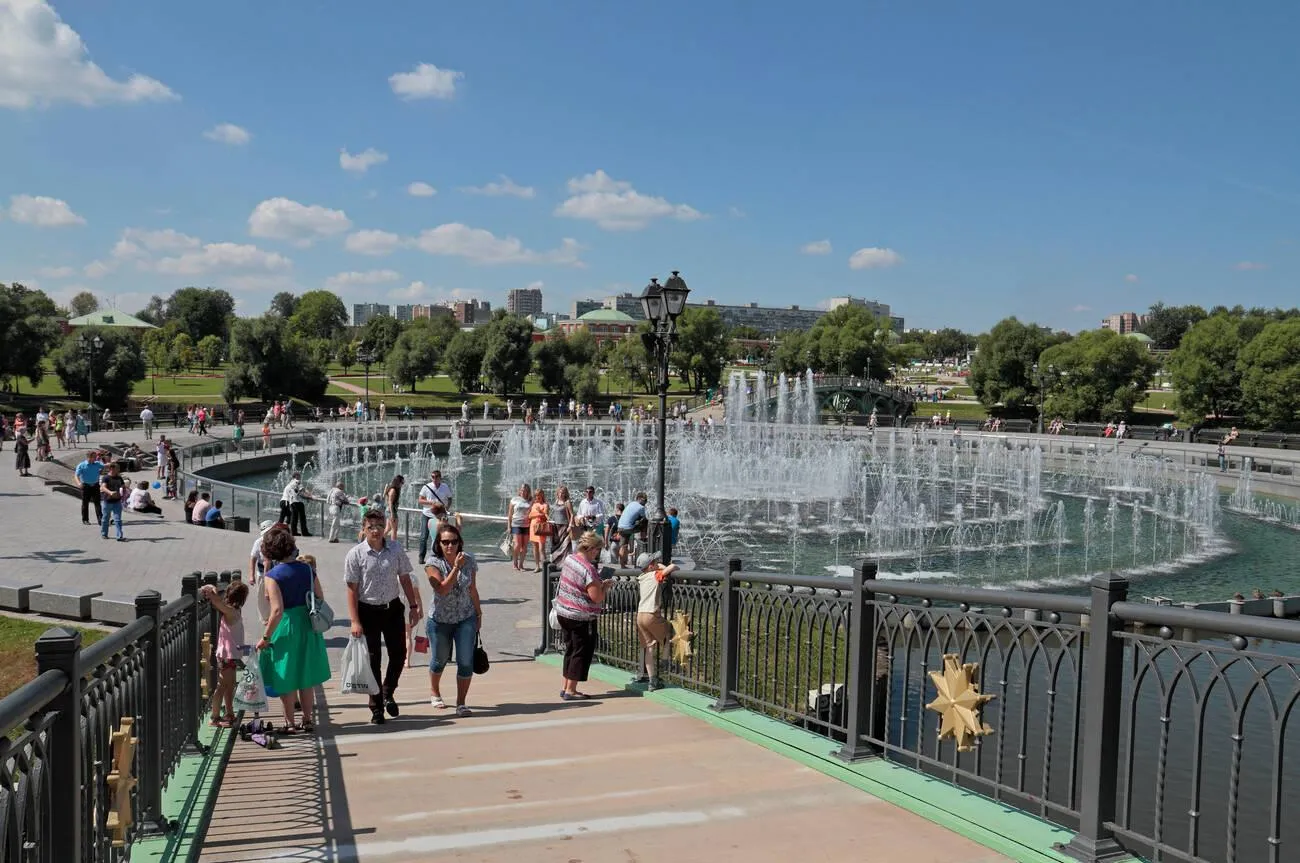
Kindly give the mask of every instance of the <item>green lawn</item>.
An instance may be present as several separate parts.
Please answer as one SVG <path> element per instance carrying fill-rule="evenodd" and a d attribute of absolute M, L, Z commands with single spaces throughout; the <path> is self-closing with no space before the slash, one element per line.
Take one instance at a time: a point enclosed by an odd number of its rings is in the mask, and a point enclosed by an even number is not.
<path fill-rule="evenodd" d="M 44 632 L 56 625 L 76 629 L 82 633 L 83 646 L 91 644 L 108 635 L 108 631 L 73 627 L 65 623 L 56 623 L 4 616 L 0 616 L 0 697 L 6 696 L 23 684 L 33 679 L 36 674 L 34 643 Z"/>
<path fill-rule="evenodd" d="M 1177 392 L 1171 391 L 1148 391 L 1145 398 L 1135 404 L 1135 408 L 1155 411 L 1167 411 L 1175 414 L 1179 409 Z"/>
<path fill-rule="evenodd" d="M 945 398 L 974 398 L 974 394 L 972 388 L 968 386 L 955 386 L 948 390 Z"/>

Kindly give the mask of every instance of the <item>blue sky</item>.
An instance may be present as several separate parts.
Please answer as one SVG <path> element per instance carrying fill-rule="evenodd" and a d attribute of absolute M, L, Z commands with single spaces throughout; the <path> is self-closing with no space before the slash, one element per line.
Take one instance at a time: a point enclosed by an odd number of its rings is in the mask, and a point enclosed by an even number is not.
<path fill-rule="evenodd" d="M 330 288 L 352 301 L 421 302 L 476 296 L 501 304 L 508 289 L 542 283 L 548 310 L 567 311 L 572 299 L 634 289 L 680 268 L 696 299 L 811 306 L 843 293 L 886 301 L 913 326 L 983 329 L 1009 314 L 1072 330 L 1095 326 L 1101 315 L 1164 303 L 1295 305 L 1300 253 L 1300 61 L 1294 47 L 1300 5 L 1280 0 L 1251 2 L 821 2 L 802 6 L 734 0 L 625 2 L 245 2 L 204 3 L 0 0 L 0 279 L 32 282 L 64 300 L 84 288 L 128 312 L 187 283 L 228 288 L 248 315 L 264 311 L 274 291 Z"/>

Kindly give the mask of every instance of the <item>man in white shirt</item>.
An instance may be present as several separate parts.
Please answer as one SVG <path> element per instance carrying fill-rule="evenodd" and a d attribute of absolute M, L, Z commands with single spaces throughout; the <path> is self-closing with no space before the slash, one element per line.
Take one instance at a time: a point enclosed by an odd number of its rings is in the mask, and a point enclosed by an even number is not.
<path fill-rule="evenodd" d="M 283 491 L 280 503 L 280 521 L 289 524 L 291 532 L 294 536 L 311 536 L 307 529 L 305 507 L 305 500 L 312 499 L 312 495 L 303 488 L 301 481 L 301 472 L 295 472 Z"/>
<path fill-rule="evenodd" d="M 140 414 L 140 418 L 144 428 L 146 439 L 152 439 L 153 435 L 153 427 L 155 416 L 151 409 L 145 405 Z"/>
<path fill-rule="evenodd" d="M 576 513 L 576 518 L 582 530 L 595 530 L 602 526 L 606 517 L 606 510 L 603 502 L 594 496 L 595 490 L 591 485 L 585 489 L 584 497 L 579 503 Z"/>
<path fill-rule="evenodd" d="M 343 507 L 349 504 L 349 500 L 344 490 L 344 483 L 340 480 L 330 491 L 327 496 L 328 513 L 330 517 L 328 533 L 328 542 L 337 544 Z"/>
<path fill-rule="evenodd" d="M 435 517 L 432 508 L 435 503 L 441 504 L 450 516 L 450 510 L 452 494 L 451 488 L 444 482 L 441 472 L 436 469 L 431 472 L 430 481 L 424 484 L 419 491 L 418 504 L 422 509 L 422 527 L 418 552 L 420 565 L 424 564 L 430 536 L 429 531 L 430 521 Z"/>

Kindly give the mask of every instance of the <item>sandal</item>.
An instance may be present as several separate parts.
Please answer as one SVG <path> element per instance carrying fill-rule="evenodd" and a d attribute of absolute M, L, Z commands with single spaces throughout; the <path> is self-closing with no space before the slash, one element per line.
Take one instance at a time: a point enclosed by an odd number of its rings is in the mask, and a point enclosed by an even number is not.
<path fill-rule="evenodd" d="M 233 726 L 232 720 L 218 717 L 212 717 L 208 725 L 213 728 L 223 729 L 227 729 Z"/>
<path fill-rule="evenodd" d="M 314 734 L 315 732 L 314 722 L 310 720 L 304 720 L 298 728 L 304 734 Z"/>
<path fill-rule="evenodd" d="M 447 705 L 441 696 L 431 696 L 430 703 L 436 709 L 446 709 Z"/>

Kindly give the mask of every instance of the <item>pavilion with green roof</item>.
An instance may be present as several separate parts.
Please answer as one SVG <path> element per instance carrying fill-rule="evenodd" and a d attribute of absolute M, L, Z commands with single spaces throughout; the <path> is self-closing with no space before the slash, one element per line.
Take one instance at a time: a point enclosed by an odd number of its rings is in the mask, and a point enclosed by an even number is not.
<path fill-rule="evenodd" d="M 140 330 L 156 329 L 154 325 L 128 314 L 115 309 L 97 310 L 98 311 L 67 320 L 67 330 L 73 330 L 84 327 L 122 328 Z"/>

